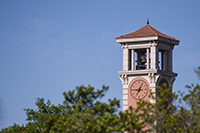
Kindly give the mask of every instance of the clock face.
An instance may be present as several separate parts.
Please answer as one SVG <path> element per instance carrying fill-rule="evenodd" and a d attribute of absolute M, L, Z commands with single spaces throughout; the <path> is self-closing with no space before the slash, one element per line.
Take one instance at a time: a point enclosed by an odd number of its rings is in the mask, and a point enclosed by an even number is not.
<path fill-rule="evenodd" d="M 138 78 L 138 79 L 133 80 L 130 85 L 130 93 L 133 98 L 138 100 L 141 99 L 145 98 L 147 96 L 149 89 L 148 83 L 143 79 L 142 78 Z"/>

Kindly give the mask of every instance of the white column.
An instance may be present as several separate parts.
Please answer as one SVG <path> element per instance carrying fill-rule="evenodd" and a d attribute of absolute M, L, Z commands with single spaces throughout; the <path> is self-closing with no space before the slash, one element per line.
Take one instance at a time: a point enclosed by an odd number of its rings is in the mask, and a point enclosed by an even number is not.
<path fill-rule="evenodd" d="M 157 56 L 156 58 L 157 52 L 157 48 L 155 44 L 155 41 L 151 47 L 151 69 L 156 69 L 157 67 Z"/>
<path fill-rule="evenodd" d="M 146 49 L 147 61 L 147 69 L 149 69 L 149 48 Z"/>
<path fill-rule="evenodd" d="M 134 70 L 135 65 L 134 67 L 135 60 L 134 51 L 132 48 L 131 52 L 132 58 L 132 62 L 131 60 L 132 64 L 131 66 L 133 67 L 130 69 Z"/>
<path fill-rule="evenodd" d="M 169 67 L 168 66 L 170 72 L 171 70 L 172 72 L 172 50 L 169 50 L 169 57 L 168 55 L 169 59 L 168 61 Z"/>
<path fill-rule="evenodd" d="M 159 51 L 157 45 L 156 47 L 156 69 L 158 69 L 158 68 L 161 69 L 161 61 L 159 65 Z M 160 64 L 160 68 L 159 67 Z"/>
<path fill-rule="evenodd" d="M 128 71 L 129 63 L 128 64 L 129 60 L 129 53 L 128 48 L 126 43 L 124 47 L 123 45 L 123 71 Z"/>
<path fill-rule="evenodd" d="M 164 52 L 164 56 L 165 64 L 164 62 L 165 66 L 165 71 L 168 71 L 167 65 L 168 67 L 168 60 L 167 62 L 168 58 L 167 51 Z"/>
<path fill-rule="evenodd" d="M 131 70 L 131 51 L 132 50 L 128 49 L 128 70 Z"/>
<path fill-rule="evenodd" d="M 165 52 L 161 51 L 161 62 L 160 67 L 161 65 L 161 70 L 164 70 L 164 63 L 165 65 L 164 60 L 164 53 Z"/>

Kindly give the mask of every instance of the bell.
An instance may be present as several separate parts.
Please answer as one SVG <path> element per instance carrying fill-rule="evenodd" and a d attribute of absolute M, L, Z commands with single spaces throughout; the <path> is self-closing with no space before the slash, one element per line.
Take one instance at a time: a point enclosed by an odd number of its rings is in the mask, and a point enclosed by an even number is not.
<path fill-rule="evenodd" d="M 146 57 L 144 56 L 141 57 L 141 62 L 144 63 L 146 63 Z"/>

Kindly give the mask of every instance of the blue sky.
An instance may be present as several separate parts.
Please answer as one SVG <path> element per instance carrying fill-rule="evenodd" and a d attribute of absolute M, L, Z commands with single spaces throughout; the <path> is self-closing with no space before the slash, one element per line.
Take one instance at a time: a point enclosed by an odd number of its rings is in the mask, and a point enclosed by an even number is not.
<path fill-rule="evenodd" d="M 132 32 L 146 25 L 147 18 L 150 18 L 150 25 L 163 33 L 176 38 L 180 40 L 180 45 L 175 47 L 173 55 L 173 70 L 179 74 L 174 84 L 174 91 L 182 90 L 187 91 L 184 87 L 187 84 L 195 83 L 199 82 L 193 71 L 200 65 L 200 28 L 199 24 L 200 20 L 200 1 L 184 1 L 180 0 L 172 1 L 157 1 L 159 0 L 145 1 L 127 0 L 123 1 L 115 0 L 103 1 L 87 0 L 83 1 L 79 0 L 41 1 L 38 0 L 32 1 L 21 0 L 21 1 L 8 0 L 0 2 L 0 103 L 0 128 L 9 126 L 14 123 L 21 124 L 25 123 L 26 114 L 22 109 L 27 108 L 36 108 L 35 103 L 35 98 L 40 97 L 51 100 L 55 104 L 62 103 L 64 99 L 62 93 L 73 89 L 77 86 L 84 85 L 86 86 L 90 84 L 96 88 L 101 88 L 102 84 L 110 86 L 110 90 L 107 93 L 105 99 L 111 98 L 115 97 L 122 100 L 122 85 L 117 72 L 122 70 L 122 49 L 115 39 L 118 36 Z"/>

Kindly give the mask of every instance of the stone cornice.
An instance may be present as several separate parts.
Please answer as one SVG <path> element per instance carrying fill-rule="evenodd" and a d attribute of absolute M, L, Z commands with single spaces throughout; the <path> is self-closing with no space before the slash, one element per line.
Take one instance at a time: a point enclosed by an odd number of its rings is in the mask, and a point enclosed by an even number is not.
<path fill-rule="evenodd" d="M 175 77 L 179 74 L 167 71 L 160 70 L 156 69 L 149 69 L 145 70 L 136 70 L 122 71 L 118 71 L 118 74 L 121 75 L 149 75 L 150 73 L 159 74 L 161 74 L 163 75 Z"/>

